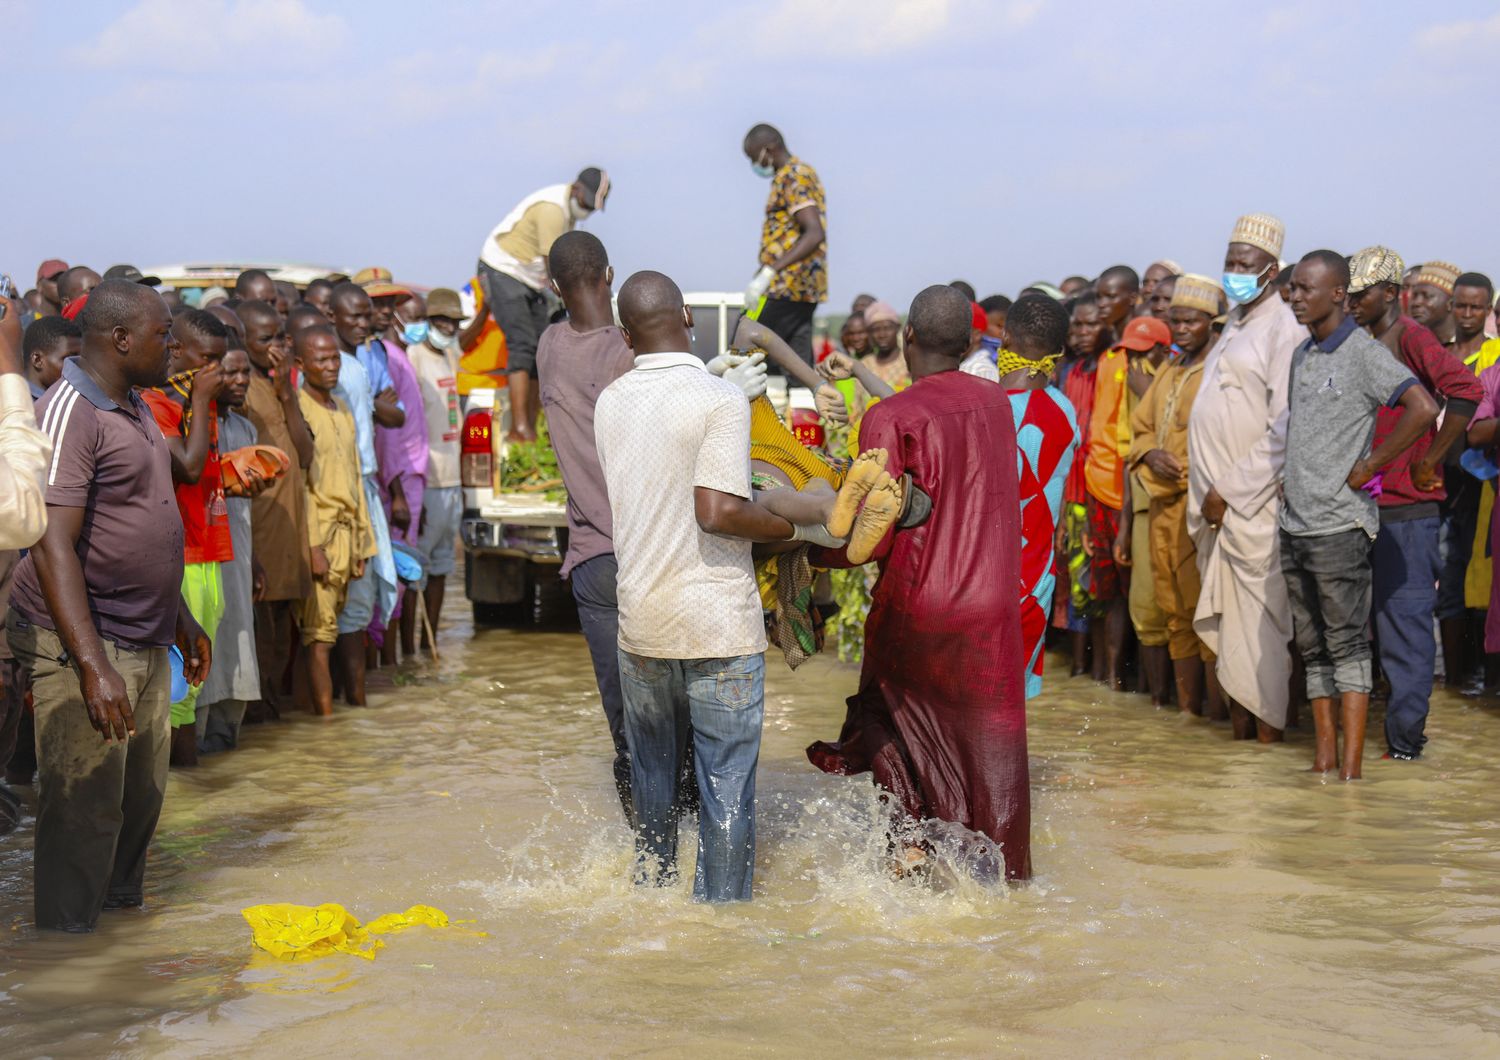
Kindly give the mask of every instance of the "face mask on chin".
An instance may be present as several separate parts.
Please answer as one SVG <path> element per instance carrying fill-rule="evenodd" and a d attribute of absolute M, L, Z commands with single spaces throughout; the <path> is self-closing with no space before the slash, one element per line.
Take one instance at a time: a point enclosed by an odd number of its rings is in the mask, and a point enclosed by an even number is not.
<path fill-rule="evenodd" d="M 426 342 L 437 350 L 444 350 L 450 347 L 457 341 L 456 334 L 452 335 L 445 334 L 437 329 L 429 326 L 425 321 L 422 326 L 427 327 Z"/>
<path fill-rule="evenodd" d="M 585 220 L 594 212 L 593 209 L 579 204 L 576 198 L 570 197 L 568 203 L 570 216 L 575 222 Z"/>

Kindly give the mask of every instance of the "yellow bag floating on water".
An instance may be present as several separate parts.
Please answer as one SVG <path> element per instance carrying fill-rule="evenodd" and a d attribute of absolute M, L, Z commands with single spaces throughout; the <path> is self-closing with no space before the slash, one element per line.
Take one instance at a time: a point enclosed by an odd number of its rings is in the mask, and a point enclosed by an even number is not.
<path fill-rule="evenodd" d="M 303 961 L 343 952 L 372 961 L 384 943 L 374 936 L 395 933 L 412 926 L 447 928 L 451 922 L 442 911 L 426 905 L 414 905 L 403 913 L 386 914 L 364 926 L 340 904 L 327 903 L 314 907 L 280 903 L 252 906 L 241 911 L 252 929 L 254 944 L 278 958 Z"/>

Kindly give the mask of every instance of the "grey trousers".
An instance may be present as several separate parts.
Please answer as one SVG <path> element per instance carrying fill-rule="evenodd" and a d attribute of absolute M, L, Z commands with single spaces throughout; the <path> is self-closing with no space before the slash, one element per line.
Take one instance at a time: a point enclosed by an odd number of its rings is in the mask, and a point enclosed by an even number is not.
<path fill-rule="evenodd" d="M 7 639 L 17 661 L 32 674 L 38 767 L 34 873 L 35 913 L 37 928 L 81 932 L 93 931 L 103 907 L 141 905 L 148 847 L 160 815 L 167 778 L 170 737 L 169 664 L 165 647 L 132 651 L 106 643 L 109 661 L 123 680 L 134 712 L 136 735 L 124 743 L 106 740 L 91 726 L 80 688 L 80 675 L 68 659 L 56 632 L 33 625 L 13 610 L 7 615 Z"/>

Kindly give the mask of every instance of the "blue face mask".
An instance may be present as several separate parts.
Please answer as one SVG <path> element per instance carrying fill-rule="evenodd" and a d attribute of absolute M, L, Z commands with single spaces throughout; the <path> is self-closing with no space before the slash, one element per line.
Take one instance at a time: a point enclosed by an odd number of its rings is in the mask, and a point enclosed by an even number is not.
<path fill-rule="evenodd" d="M 984 334 L 981 338 L 981 346 L 992 363 L 997 363 L 998 359 L 998 354 L 1001 347 L 1000 339 Z"/>
<path fill-rule="evenodd" d="M 426 319 L 406 324 L 403 330 L 403 336 L 408 346 L 417 345 L 425 341 L 429 333 L 429 325 Z"/>
<path fill-rule="evenodd" d="M 763 165 L 756 163 L 752 163 L 752 171 L 759 177 L 766 179 L 771 179 L 775 173 L 775 169 L 773 165 Z"/>
<path fill-rule="evenodd" d="M 1258 275 L 1226 272 L 1222 276 L 1225 292 L 1229 299 L 1237 304 L 1244 304 L 1254 300 L 1262 291 L 1263 287 L 1258 281 Z"/>

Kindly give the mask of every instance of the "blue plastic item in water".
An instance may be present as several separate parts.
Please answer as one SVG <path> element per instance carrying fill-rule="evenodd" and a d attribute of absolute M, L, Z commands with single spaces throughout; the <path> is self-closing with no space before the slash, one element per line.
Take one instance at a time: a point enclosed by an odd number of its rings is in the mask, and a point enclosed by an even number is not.
<path fill-rule="evenodd" d="M 185 700 L 189 693 L 189 686 L 184 673 L 184 660 L 178 646 L 169 647 L 170 677 L 170 701 L 176 703 Z"/>
<path fill-rule="evenodd" d="M 1461 466 L 1472 475 L 1482 480 L 1489 480 L 1500 477 L 1500 469 L 1486 450 L 1470 448 L 1462 453 L 1459 461 Z"/>

